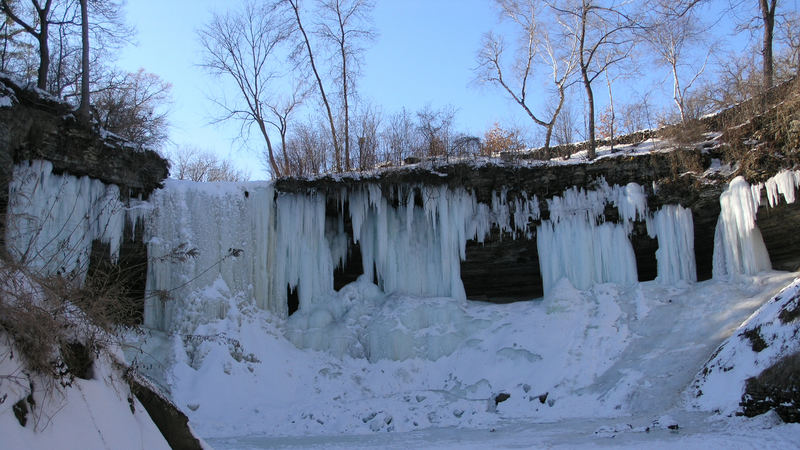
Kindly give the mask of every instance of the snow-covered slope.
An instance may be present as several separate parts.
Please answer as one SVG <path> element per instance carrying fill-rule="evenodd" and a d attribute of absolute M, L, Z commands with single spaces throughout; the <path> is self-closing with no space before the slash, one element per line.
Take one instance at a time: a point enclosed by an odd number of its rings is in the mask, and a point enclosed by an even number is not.
<path fill-rule="evenodd" d="M 800 279 L 795 279 L 792 283 L 764 305 L 743 324 L 732 337 L 723 343 L 705 365 L 693 383 L 693 388 L 690 392 L 694 398 L 691 403 L 698 408 L 706 411 L 718 410 L 726 414 L 741 412 L 740 403 L 745 390 L 745 383 L 748 378 L 757 376 L 780 359 L 800 351 L 800 323 L 797 319 L 797 314 L 800 310 Z"/>
<path fill-rule="evenodd" d="M 378 431 L 404 431 L 455 426 L 486 429 L 520 421 L 535 423 L 604 417 L 630 417 L 649 421 L 680 405 L 680 395 L 712 350 L 758 307 L 793 277 L 783 273 L 767 273 L 738 283 L 708 282 L 676 289 L 650 282 L 626 288 L 606 283 L 581 292 L 563 280 L 542 300 L 502 305 L 386 294 L 362 279 L 327 300 L 332 310 L 339 308 L 336 320 L 320 321 L 312 326 L 294 324 L 311 318 L 294 316 L 287 322 L 232 297 L 226 317 L 192 327 L 197 311 L 187 310 L 181 321 L 186 326 L 174 335 L 153 331 L 146 341 L 145 354 L 165 364 L 161 379 L 178 405 L 186 410 L 195 428 L 205 436 L 356 434 Z M 216 291 L 202 293 L 222 302 L 228 293 L 220 282 Z M 299 339 L 321 351 L 300 349 L 290 341 Z M 511 395 L 504 402 L 496 403 L 502 393 Z M 143 367 L 154 362 L 143 356 Z"/>
<path fill-rule="evenodd" d="M 28 373 L 20 363 L 19 354 L 5 333 L 0 338 L 0 400 L 0 435 L 2 439 L 2 449 L 71 449 L 80 450 L 98 448 L 129 449 L 170 449 L 166 441 L 141 404 L 131 393 L 119 370 L 115 370 L 108 356 L 102 355 L 95 361 L 92 380 L 74 379 L 69 385 L 63 386 L 56 380 L 37 374 Z M 17 417 L 15 405 L 21 401 L 29 411 L 23 416 L 24 426 Z"/>
<path fill-rule="evenodd" d="M 132 393 L 123 375 L 124 358 L 118 346 L 102 338 L 104 332 L 92 326 L 77 308 L 65 302 L 56 306 L 44 300 L 46 290 L 41 285 L 19 271 L 0 264 L 0 304 L 4 315 L 0 329 L 0 447 L 7 449 L 84 449 L 103 448 L 126 449 L 166 449 L 170 447 L 145 409 Z M 62 337 L 84 345 L 89 333 L 105 342 L 89 351 L 92 358 L 87 370 L 76 370 L 77 364 L 72 367 L 58 346 Z M 51 322 L 59 328 L 37 335 L 41 330 L 25 320 L 32 320 L 33 316 L 26 314 L 31 308 L 60 319 Z M 36 348 L 49 349 L 53 354 L 35 356 L 55 365 L 46 373 L 32 369 L 26 358 L 37 340 Z M 59 342 L 39 341 L 58 338 Z M 19 323 L 9 324 L 9 320 L 17 319 Z M 24 352 L 20 347 L 20 342 L 25 344 Z"/>

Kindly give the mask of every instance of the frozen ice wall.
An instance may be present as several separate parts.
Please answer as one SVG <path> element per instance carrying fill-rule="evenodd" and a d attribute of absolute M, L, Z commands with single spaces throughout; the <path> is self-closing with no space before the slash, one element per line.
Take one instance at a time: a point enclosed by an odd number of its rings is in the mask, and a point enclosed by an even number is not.
<path fill-rule="evenodd" d="M 289 289 L 296 290 L 301 304 L 307 307 L 316 299 L 333 291 L 333 260 L 330 243 L 338 241 L 326 231 L 325 198 L 319 195 L 276 194 L 271 184 L 265 182 L 243 183 L 201 183 L 167 180 L 165 188 L 152 194 L 153 211 L 147 223 L 148 252 L 151 260 L 148 267 L 145 324 L 152 328 L 169 329 L 187 301 L 205 302 L 202 315 L 207 319 L 224 318 L 229 303 L 214 292 L 222 289 L 230 295 L 251 299 L 260 308 L 269 310 L 281 317 L 288 316 L 287 297 Z"/>
<path fill-rule="evenodd" d="M 61 274 L 67 276 L 74 275 L 82 282 L 88 267 L 92 243 L 95 239 L 109 244 L 112 259 L 117 259 L 128 209 L 120 201 L 118 186 L 107 185 L 96 179 L 53 174 L 52 162 L 37 160 L 15 166 L 9 188 L 6 240 L 8 250 L 16 259 L 37 270 L 44 275 Z"/>
<path fill-rule="evenodd" d="M 797 189 L 800 185 L 800 171 L 792 170 L 782 170 L 762 184 L 751 185 L 742 177 L 735 177 L 720 197 L 721 211 L 715 234 L 713 269 L 713 278 L 728 278 L 740 275 L 750 275 L 772 268 L 761 233 L 756 223 L 756 214 L 761 203 L 761 190 L 765 188 L 769 208 L 779 205 L 781 195 L 787 205 L 795 202 Z"/>
<path fill-rule="evenodd" d="M 602 179 L 595 190 L 572 188 L 560 195 L 547 200 L 550 217 L 537 228 L 537 242 L 544 292 L 548 294 L 561 278 L 567 278 L 577 289 L 586 289 L 597 283 L 611 282 L 629 285 L 638 281 L 635 256 L 629 237 L 632 220 L 647 218 L 646 196 L 641 186 L 631 183 L 623 187 L 609 185 Z M 613 204 L 619 211 L 620 223 L 602 223 L 606 204 Z"/>
<path fill-rule="evenodd" d="M 444 296 L 462 299 L 466 298 L 460 275 L 460 261 L 464 259 L 467 239 L 482 240 L 488 232 L 492 219 L 488 206 L 477 203 L 474 197 L 462 189 L 450 190 L 445 187 L 421 187 L 398 190 L 395 194 L 399 200 L 394 208 L 376 184 L 367 187 L 350 194 L 347 198 L 353 229 L 353 239 L 360 244 L 364 273 L 369 281 L 377 277 L 379 286 L 387 293 L 401 293 L 426 296 Z M 422 204 L 415 205 L 415 189 L 419 189 Z"/>
<path fill-rule="evenodd" d="M 275 309 L 268 291 L 268 267 L 274 252 L 270 233 L 273 203 L 271 186 L 263 184 L 205 183 L 167 180 L 165 188 L 154 192 L 150 199 L 153 209 L 146 223 L 146 236 L 149 258 L 147 281 L 147 297 L 145 301 L 145 325 L 154 328 L 167 329 L 177 308 L 184 308 L 182 302 L 191 297 L 193 292 L 215 284 L 219 277 L 233 293 L 242 291 L 264 309 Z M 207 316 L 224 318 L 227 302 L 212 302 L 205 306 Z"/>
<path fill-rule="evenodd" d="M 636 260 L 630 238 L 634 221 L 646 221 L 649 235 L 658 239 L 658 281 L 665 284 L 696 281 L 692 211 L 677 205 L 667 205 L 654 212 L 648 211 L 645 191 L 638 183 L 611 186 L 600 178 L 593 189 L 572 188 L 546 200 L 549 216 L 541 221 L 538 197 L 521 194 L 510 200 L 505 190 L 493 193 L 488 204 L 478 202 L 472 192 L 440 186 L 404 185 L 387 188 L 368 183 L 325 196 L 321 193 L 291 194 L 278 193 L 269 183 L 211 184 L 168 182 L 166 188 L 152 195 L 153 211 L 148 227 L 151 262 L 148 278 L 149 293 L 168 292 L 170 298 L 196 298 L 204 288 L 215 285 L 254 300 L 258 306 L 286 318 L 288 289 L 296 290 L 301 314 L 310 323 L 321 322 L 311 314 L 333 300 L 333 270 L 346 261 L 353 242 L 360 248 L 364 281 L 376 280 L 383 293 L 421 297 L 466 298 L 459 268 L 469 240 L 483 241 L 494 226 L 510 239 L 536 235 L 545 294 L 563 277 L 582 290 L 599 283 L 631 284 L 637 282 Z M 761 186 L 751 187 L 742 180 L 734 180 L 722 198 L 723 209 L 718 230 L 716 266 L 737 273 L 752 273 L 770 267 L 754 219 Z M 151 326 L 168 329 L 174 311 L 181 302 L 165 302 L 153 295 L 147 302 L 146 322 Z M 798 176 L 787 171 L 766 182 L 769 198 L 792 199 Z M 163 257 L 175 249 L 198 249 L 196 257 L 181 261 Z M 229 303 L 209 302 L 207 317 L 223 317 Z M 604 220 L 607 207 L 616 207 L 618 219 L 612 223 Z M 344 312 L 329 308 L 326 317 L 344 317 Z"/>

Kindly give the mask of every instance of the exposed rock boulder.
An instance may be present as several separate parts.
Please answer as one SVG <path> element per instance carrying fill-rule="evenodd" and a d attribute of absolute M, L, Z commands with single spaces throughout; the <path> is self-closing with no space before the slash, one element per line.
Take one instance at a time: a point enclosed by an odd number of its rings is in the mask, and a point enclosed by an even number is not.
<path fill-rule="evenodd" d="M 773 409 L 784 422 L 800 423 L 800 352 L 784 357 L 756 377 L 749 378 L 746 382 L 745 392 L 741 404 L 744 415 L 751 417 L 765 413 Z"/>

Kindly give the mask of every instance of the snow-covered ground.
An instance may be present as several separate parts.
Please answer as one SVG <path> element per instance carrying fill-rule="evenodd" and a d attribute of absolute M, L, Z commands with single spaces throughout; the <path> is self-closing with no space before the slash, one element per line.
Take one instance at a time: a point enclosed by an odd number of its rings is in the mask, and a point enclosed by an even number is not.
<path fill-rule="evenodd" d="M 543 299 L 500 305 L 451 299 L 385 295 L 375 286 L 361 279 L 329 299 L 331 308 L 342 308 L 339 321 L 319 320 L 316 328 L 303 321 L 316 319 L 294 315 L 285 321 L 230 295 L 222 281 L 196 294 L 209 300 L 230 302 L 226 318 L 209 321 L 201 310 L 189 310 L 177 321 L 185 326 L 176 334 L 151 333 L 137 358 L 170 392 L 177 405 L 186 411 L 195 430 L 216 448 L 305 447 L 480 447 L 624 445 L 700 448 L 705 446 L 786 448 L 800 441 L 800 425 L 778 425 L 773 417 L 754 420 L 722 416 L 687 403 L 685 392 L 713 350 L 759 307 L 794 278 L 795 274 L 767 272 L 732 283 L 711 281 L 671 288 L 651 281 L 625 288 L 606 283 L 581 292 L 563 280 Z M 362 345 L 364 358 L 353 358 L 351 346 Z M 511 395 L 504 402 L 495 402 L 500 393 Z"/>
<path fill-rule="evenodd" d="M 109 342 L 92 352 L 95 358 L 86 379 L 71 376 L 60 367 L 60 375 L 39 373 L 31 370 L 23 361 L 24 355 L 10 333 L 3 326 L 0 330 L 0 448 L 5 449 L 168 449 L 168 444 L 142 405 L 133 395 L 123 375 L 120 362 L 125 358 L 118 346 Z M 65 320 L 59 324 L 60 333 L 70 333 L 75 342 L 85 342 L 87 333 L 102 333 L 90 325 L 77 309 L 67 303 L 55 306 L 44 301 L 44 289 L 25 275 L 0 263 L 0 295 L 4 313 L 21 309 L 40 309 Z M 55 361 L 58 350 L 53 349 Z M 24 335 L 27 330 L 16 330 Z M 28 335 L 28 341 L 37 337 Z"/>

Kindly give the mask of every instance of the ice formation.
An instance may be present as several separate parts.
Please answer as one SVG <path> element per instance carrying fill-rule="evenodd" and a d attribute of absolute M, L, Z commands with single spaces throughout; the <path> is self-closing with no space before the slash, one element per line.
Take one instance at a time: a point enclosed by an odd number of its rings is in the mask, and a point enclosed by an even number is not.
<path fill-rule="evenodd" d="M 796 190 L 800 185 L 800 171 L 793 171 L 781 170 L 780 172 L 768 180 L 765 184 L 769 206 L 773 207 L 777 205 L 779 201 L 779 195 L 783 195 L 786 203 L 790 204 L 794 203 Z"/>
<path fill-rule="evenodd" d="M 488 233 L 492 223 L 502 223 L 507 228 L 510 220 L 508 209 L 496 210 L 493 215 L 487 206 L 476 202 L 474 197 L 462 189 L 450 190 L 445 187 L 418 187 L 397 192 L 399 200 L 397 207 L 392 207 L 377 185 L 369 185 L 365 188 L 356 191 L 347 196 L 353 231 L 353 239 L 360 244 L 364 273 L 368 279 L 377 278 L 379 286 L 387 293 L 399 293 L 430 296 L 445 296 L 460 299 L 466 298 L 460 275 L 460 261 L 465 259 L 466 242 L 471 238 L 481 242 Z M 415 196 L 418 189 L 423 204 L 415 205 Z"/>
<path fill-rule="evenodd" d="M 561 278 L 567 278 L 577 289 L 586 289 L 597 283 L 612 282 L 622 284 L 632 284 L 638 281 L 635 256 L 629 237 L 632 221 L 646 218 L 647 212 L 646 197 L 641 186 L 631 183 L 623 187 L 617 186 L 611 187 L 602 179 L 597 188 L 593 190 L 570 188 L 561 195 L 547 200 L 550 219 L 543 221 L 537 229 L 537 242 L 544 293 L 548 293 Z M 604 216 L 606 203 L 613 203 L 618 209 L 621 223 L 598 223 Z"/>
<path fill-rule="evenodd" d="M 128 214 L 128 209 L 120 201 L 119 188 L 85 176 L 78 178 L 73 176 L 53 174 L 52 162 L 37 160 L 15 166 L 9 188 L 9 200 L 7 217 L 6 240 L 8 250 L 14 258 L 45 275 L 59 274 L 76 276 L 80 282 L 85 277 L 93 241 L 98 240 L 109 245 L 112 259 L 117 259 L 126 218 L 135 222 L 135 214 Z"/>
<path fill-rule="evenodd" d="M 145 326 L 167 330 L 176 309 L 184 307 L 182 301 L 190 297 L 193 291 L 201 290 L 221 277 L 234 291 L 246 293 L 260 308 L 276 310 L 276 305 L 269 301 L 276 299 L 269 290 L 269 280 L 270 266 L 276 251 L 271 234 L 273 213 L 273 190 L 269 184 L 244 184 L 224 183 L 207 184 L 167 180 L 165 188 L 151 194 L 152 211 L 146 222 L 146 236 L 149 258 L 147 278 L 147 295 L 145 301 Z M 205 306 L 209 317 L 224 317 L 227 304 L 209 300 Z"/>
<path fill-rule="evenodd" d="M 647 221 L 647 227 L 650 237 L 657 238 L 659 247 L 656 252 L 657 264 L 657 280 L 664 284 L 673 285 L 680 282 L 693 282 L 697 280 L 694 246 L 694 230 L 692 214 L 690 210 L 678 205 L 666 205 L 655 213 Z"/>
<path fill-rule="evenodd" d="M 563 278 L 580 290 L 605 282 L 627 285 L 637 282 L 636 261 L 629 236 L 635 221 L 646 221 L 649 235 L 658 239 L 658 280 L 665 284 L 696 281 L 692 211 L 669 204 L 654 212 L 648 211 L 645 190 L 639 185 L 612 186 L 600 178 L 591 189 L 572 188 L 546 200 L 546 215 L 542 219 L 539 199 L 523 192 L 510 199 L 506 191 L 493 192 L 488 204 L 479 202 L 471 191 L 444 186 L 405 185 L 388 188 L 369 183 L 327 195 L 320 193 L 290 194 L 277 192 L 269 182 L 206 184 L 168 180 L 164 189 L 154 192 L 148 202 L 126 207 L 119 200 L 119 189 L 96 180 L 53 174 L 51 163 L 37 161 L 16 166 L 10 189 L 9 224 L 6 237 L 15 256 L 48 273 L 84 272 L 93 239 L 108 243 L 113 257 L 118 253 L 125 221 L 145 218 L 149 258 L 145 320 L 147 327 L 172 330 L 174 314 L 190 301 L 203 303 L 202 314 L 209 320 L 225 317 L 231 303 L 203 293 L 215 286 L 285 319 L 288 315 L 287 297 L 294 290 L 299 298 L 299 314 L 294 320 L 302 330 L 323 329 L 353 313 L 345 307 L 333 307 L 333 271 L 348 260 L 348 251 L 359 248 L 366 283 L 375 280 L 383 296 L 406 296 L 466 299 L 459 268 L 469 240 L 482 242 L 493 228 L 511 238 L 536 236 L 545 295 Z M 794 202 L 800 171 L 783 171 L 762 185 L 749 186 L 741 177 L 733 180 L 720 199 L 722 209 L 715 239 L 714 276 L 753 274 L 771 267 L 754 217 L 765 187 L 770 205 L 776 205 L 781 194 L 787 203 Z M 320 347 L 322 338 L 310 335 L 293 339 L 300 346 Z M 350 354 L 389 354 L 362 342 L 362 349 Z M 618 209 L 618 220 L 609 223 L 604 216 L 609 205 Z"/>
<path fill-rule="evenodd" d="M 760 231 L 755 223 L 757 210 L 760 202 L 761 185 L 751 186 L 740 176 L 733 179 L 720 197 L 721 212 L 717 224 L 715 234 L 713 262 L 713 277 L 717 279 L 742 275 L 752 275 L 771 268 L 771 264 Z"/>

